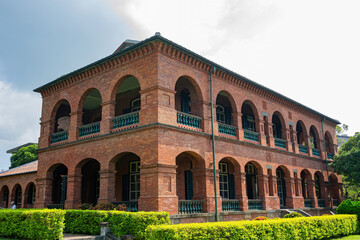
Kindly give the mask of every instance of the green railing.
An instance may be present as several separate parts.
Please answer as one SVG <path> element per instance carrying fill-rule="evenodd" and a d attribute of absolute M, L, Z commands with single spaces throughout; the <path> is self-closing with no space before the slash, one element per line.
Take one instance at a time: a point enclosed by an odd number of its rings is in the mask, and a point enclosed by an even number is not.
<path fill-rule="evenodd" d="M 47 205 L 47 208 L 50 209 L 64 209 L 64 204 L 51 204 Z"/>
<path fill-rule="evenodd" d="M 223 212 L 228 211 L 240 211 L 239 202 L 239 200 L 222 200 L 222 210 Z"/>
<path fill-rule="evenodd" d="M 110 202 L 113 204 L 117 206 L 118 205 L 126 205 L 126 211 L 131 212 L 137 212 L 138 210 L 138 201 L 119 201 L 117 202 Z"/>
<path fill-rule="evenodd" d="M 203 213 L 203 201 L 201 200 L 179 200 L 178 203 L 178 210 L 179 214 L 184 214 L 199 213 Z"/>
<path fill-rule="evenodd" d="M 180 112 L 177 112 L 177 123 L 188 126 L 201 129 L 201 117 L 198 117 L 193 115 Z"/>
<path fill-rule="evenodd" d="M 286 149 L 286 140 L 275 138 L 275 147 L 283 148 Z"/>
<path fill-rule="evenodd" d="M 237 128 L 233 126 L 221 123 L 218 123 L 218 127 L 219 133 L 221 133 L 226 135 L 235 136 L 236 138 L 236 130 Z"/>
<path fill-rule="evenodd" d="M 243 129 L 245 130 L 243 130 L 244 132 L 244 137 L 245 139 L 258 142 L 260 140 L 258 139 L 259 133 Z"/>
<path fill-rule="evenodd" d="M 89 135 L 97 133 L 101 132 L 100 131 L 100 122 L 96 122 L 94 123 L 93 123 L 81 126 L 82 127 L 79 127 L 80 134 L 79 135 L 80 137 Z"/>
<path fill-rule="evenodd" d="M 320 156 L 320 150 L 313 148 L 312 147 L 312 152 L 313 156 L 321 157 Z"/>
<path fill-rule="evenodd" d="M 312 208 L 313 207 L 312 204 L 312 200 L 310 199 L 304 199 L 304 206 L 307 208 Z"/>
<path fill-rule="evenodd" d="M 331 153 L 327 153 L 327 158 L 333 160 L 334 158 L 334 154 Z"/>
<path fill-rule="evenodd" d="M 302 153 L 306 153 L 307 155 L 308 151 L 308 147 L 303 145 L 298 145 L 299 147 L 299 152 Z"/>
<path fill-rule="evenodd" d="M 67 140 L 68 138 L 68 131 L 60 131 L 62 132 L 58 132 L 51 134 L 51 143 L 55 143 Z"/>
<path fill-rule="evenodd" d="M 137 123 L 139 123 L 139 112 L 135 112 L 131 113 L 118 116 L 114 118 L 112 118 L 113 124 L 113 129 L 119 128 L 136 124 Z"/>
<path fill-rule="evenodd" d="M 324 208 L 325 206 L 325 200 L 323 199 L 318 199 L 318 207 L 320 207 Z"/>
<path fill-rule="evenodd" d="M 264 201 L 257 199 L 249 199 L 248 202 L 248 209 L 251 210 L 261 210 L 263 209 L 262 202 Z"/>

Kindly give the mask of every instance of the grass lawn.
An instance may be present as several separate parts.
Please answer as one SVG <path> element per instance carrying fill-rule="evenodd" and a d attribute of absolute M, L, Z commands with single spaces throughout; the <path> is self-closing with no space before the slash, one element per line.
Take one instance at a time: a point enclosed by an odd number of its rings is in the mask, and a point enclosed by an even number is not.
<path fill-rule="evenodd" d="M 334 240 L 360 240 L 360 235 L 352 235 L 344 237 L 333 239 Z"/>

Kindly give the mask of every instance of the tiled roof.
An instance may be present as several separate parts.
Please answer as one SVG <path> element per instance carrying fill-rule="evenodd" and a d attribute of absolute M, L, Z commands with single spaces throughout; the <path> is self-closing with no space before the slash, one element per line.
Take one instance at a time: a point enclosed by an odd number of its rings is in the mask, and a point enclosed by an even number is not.
<path fill-rule="evenodd" d="M 38 160 L 31 162 L 8 170 L 0 172 L 0 177 L 2 177 L 14 175 L 23 174 L 28 173 L 37 172 L 38 166 Z"/>

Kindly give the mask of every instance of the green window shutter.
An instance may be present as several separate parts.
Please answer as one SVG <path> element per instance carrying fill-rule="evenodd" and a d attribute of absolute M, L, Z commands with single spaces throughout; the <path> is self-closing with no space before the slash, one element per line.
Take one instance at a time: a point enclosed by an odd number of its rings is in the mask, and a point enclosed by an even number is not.
<path fill-rule="evenodd" d="M 188 171 L 185 171 L 185 199 L 188 200 L 192 200 L 193 194 L 193 176 L 191 171 L 190 170 L 186 170 Z"/>
<path fill-rule="evenodd" d="M 235 185 L 234 176 L 233 174 L 229 174 L 228 176 L 229 186 L 229 199 L 235 199 Z"/>
<path fill-rule="evenodd" d="M 129 174 L 124 174 L 122 177 L 122 201 L 129 201 Z"/>
<path fill-rule="evenodd" d="M 230 107 L 226 107 L 225 110 L 225 123 L 229 125 L 232 125 L 232 115 L 231 111 L 232 111 Z"/>
<path fill-rule="evenodd" d="M 181 91 L 181 111 L 185 113 L 189 113 L 190 112 L 189 109 L 189 94 L 185 91 Z"/>
<path fill-rule="evenodd" d="M 60 203 L 64 204 L 66 199 L 67 189 L 67 176 L 65 175 L 66 176 L 62 176 L 61 188 Z"/>

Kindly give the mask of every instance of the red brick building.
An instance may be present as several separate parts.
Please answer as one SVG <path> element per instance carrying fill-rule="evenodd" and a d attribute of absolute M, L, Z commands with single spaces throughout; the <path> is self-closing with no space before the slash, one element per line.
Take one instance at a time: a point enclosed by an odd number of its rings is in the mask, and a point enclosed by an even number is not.
<path fill-rule="evenodd" d="M 215 209 L 215 197 L 213 168 L 216 167 L 218 211 L 274 210 L 282 208 L 325 208 L 330 206 L 330 194 L 335 204 L 342 199 L 341 178 L 325 167 L 337 151 L 335 127 L 339 122 L 316 111 L 224 68 L 158 34 L 141 42 L 126 41 L 111 55 L 35 89 L 43 98 L 37 172 L 19 184 L 24 189 L 30 181 L 36 185 L 35 207 L 54 207 L 77 208 L 83 203 L 114 202 L 125 202 L 131 210 L 158 211 L 168 211 L 171 215 L 190 213 L 213 213 Z M 15 198 L 13 183 L 20 179 L 0 175 L 0 195 L 3 206 L 8 195 L 7 203 Z M 211 108 L 213 109 L 215 150 L 215 166 L 213 162 L 212 145 Z M 212 77 L 212 97 L 209 96 Z M 23 190 L 23 204 L 27 193 Z"/>

